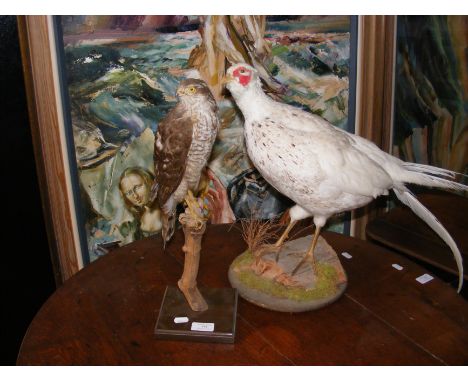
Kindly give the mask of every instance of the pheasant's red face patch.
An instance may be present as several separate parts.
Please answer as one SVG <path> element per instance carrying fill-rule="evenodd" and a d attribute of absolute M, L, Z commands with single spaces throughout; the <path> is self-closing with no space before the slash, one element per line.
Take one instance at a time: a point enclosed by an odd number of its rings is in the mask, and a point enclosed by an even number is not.
<path fill-rule="evenodd" d="M 241 66 L 233 71 L 233 76 L 238 79 L 238 81 L 241 85 L 246 86 L 249 84 L 252 78 L 252 74 L 251 70 Z"/>

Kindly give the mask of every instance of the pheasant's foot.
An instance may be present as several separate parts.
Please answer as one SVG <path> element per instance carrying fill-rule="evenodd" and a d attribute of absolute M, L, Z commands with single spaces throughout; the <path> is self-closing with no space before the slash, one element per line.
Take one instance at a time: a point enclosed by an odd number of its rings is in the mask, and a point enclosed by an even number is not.
<path fill-rule="evenodd" d="M 261 245 L 254 255 L 258 260 L 266 255 L 273 253 L 275 254 L 275 262 L 278 262 L 281 249 L 281 247 L 276 244 L 263 244 L 265 245 Z"/>
<path fill-rule="evenodd" d="M 300 268 L 302 268 L 305 263 L 309 262 L 310 265 L 313 273 L 316 274 L 317 270 L 317 264 L 315 259 L 313 255 L 311 255 L 308 253 L 306 253 L 306 254 L 302 259 L 296 266 L 291 273 L 292 276 L 296 275 Z"/>
<path fill-rule="evenodd" d="M 319 236 L 321 228 L 321 226 L 316 225 L 315 233 L 311 244 L 307 251 L 305 256 L 304 257 L 294 269 L 292 272 L 292 276 L 293 274 L 294 276 L 304 263 L 305 262 L 309 260 L 313 272 L 316 273 L 317 268 L 315 262 L 314 254 L 314 250 L 318 241 Z"/>
<path fill-rule="evenodd" d="M 179 289 L 181 290 L 190 306 L 193 311 L 204 311 L 208 309 L 208 305 L 199 290 L 196 286 L 188 287 L 184 286 L 180 279 L 178 282 Z"/>

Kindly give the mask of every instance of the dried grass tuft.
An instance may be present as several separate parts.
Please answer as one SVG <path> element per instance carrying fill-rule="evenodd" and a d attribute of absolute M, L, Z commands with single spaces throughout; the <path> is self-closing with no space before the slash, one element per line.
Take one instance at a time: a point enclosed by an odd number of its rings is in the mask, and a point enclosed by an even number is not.
<path fill-rule="evenodd" d="M 278 238 L 278 229 L 280 225 L 274 221 L 268 220 L 267 221 L 252 219 L 242 219 L 241 222 L 242 230 L 242 234 L 244 239 L 248 246 L 250 252 L 254 255 L 258 253 L 262 247 L 269 244 L 273 241 Z"/>

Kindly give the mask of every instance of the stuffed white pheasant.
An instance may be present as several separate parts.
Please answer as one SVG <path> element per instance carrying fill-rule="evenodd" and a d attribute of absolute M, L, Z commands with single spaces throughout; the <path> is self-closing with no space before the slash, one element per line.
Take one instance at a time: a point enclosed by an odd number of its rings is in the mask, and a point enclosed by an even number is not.
<path fill-rule="evenodd" d="M 314 238 L 305 258 L 313 262 L 313 252 L 321 229 L 332 215 L 364 206 L 380 195 L 386 195 L 391 188 L 400 201 L 408 206 L 438 234 L 452 250 L 459 270 L 459 292 L 463 282 L 463 267 L 461 255 L 452 237 L 430 211 L 426 209 L 406 187 L 405 182 L 426 186 L 468 191 L 468 187 L 443 178 L 454 178 L 455 172 L 430 166 L 405 162 L 384 152 L 368 140 L 339 129 L 320 117 L 283 103 L 274 101 L 263 92 L 260 80 L 255 69 L 246 64 L 237 64 L 228 69 L 225 82 L 245 118 L 245 139 L 248 153 L 255 166 L 266 180 L 280 192 L 292 199 L 297 204 L 290 210 L 291 222 L 276 244 L 279 248 L 297 221 L 312 216 L 316 228 Z"/>

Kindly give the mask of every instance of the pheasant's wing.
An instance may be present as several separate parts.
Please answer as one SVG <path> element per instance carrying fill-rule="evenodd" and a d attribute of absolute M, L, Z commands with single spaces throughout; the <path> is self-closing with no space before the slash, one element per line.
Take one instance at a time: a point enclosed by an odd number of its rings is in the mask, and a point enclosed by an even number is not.
<path fill-rule="evenodd" d="M 159 124 L 154 147 L 155 185 L 157 185 L 157 202 L 160 208 L 164 205 L 171 195 L 178 187 L 184 175 L 187 162 L 188 153 L 192 142 L 193 125 L 192 121 L 181 104 L 177 104 L 166 116 Z"/>
<path fill-rule="evenodd" d="M 374 153 L 374 151 L 382 151 L 375 146 L 373 151 L 366 146 L 364 151 L 360 140 L 353 140 L 354 136 L 346 133 L 333 126 L 329 137 L 333 141 L 327 140 L 333 147 L 329 147 L 321 161 L 322 167 L 326 173 L 329 180 L 343 191 L 349 194 L 376 197 L 387 192 L 393 185 L 393 181 L 390 175 L 385 169 L 384 163 L 376 158 L 385 158 Z"/>
<path fill-rule="evenodd" d="M 301 128 L 290 128 L 291 124 L 283 127 L 290 140 L 294 145 L 294 150 L 298 151 L 302 159 L 300 165 L 306 170 L 297 172 L 293 175 L 299 174 L 304 184 L 319 185 L 324 193 L 344 192 L 349 194 L 375 197 L 386 192 L 393 184 L 392 179 L 381 164 L 369 154 L 370 149 L 362 150 L 360 146 L 360 142 L 353 139 L 353 135 L 347 133 L 335 127 L 321 118 L 319 124 L 315 123 L 306 128 L 311 119 L 300 120 L 300 115 L 295 125 L 301 125 Z M 375 145 L 375 150 L 379 150 Z"/>

